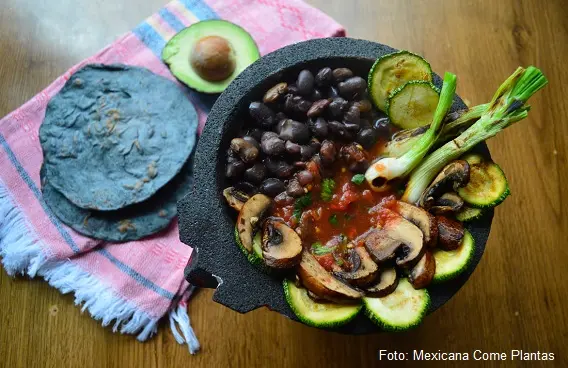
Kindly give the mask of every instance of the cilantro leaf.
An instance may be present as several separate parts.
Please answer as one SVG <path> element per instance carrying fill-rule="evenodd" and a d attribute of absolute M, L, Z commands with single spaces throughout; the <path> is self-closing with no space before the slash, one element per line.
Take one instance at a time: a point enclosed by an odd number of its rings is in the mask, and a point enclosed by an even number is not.
<path fill-rule="evenodd" d="M 332 214 L 329 218 L 329 221 L 332 226 L 337 226 L 338 224 L 338 219 L 336 214 Z"/>
<path fill-rule="evenodd" d="M 331 201 L 333 197 L 333 193 L 336 186 L 336 184 L 334 180 L 329 178 L 327 178 L 322 181 L 321 187 L 321 191 L 320 195 L 321 199 L 327 202 Z"/>
<path fill-rule="evenodd" d="M 297 218 L 299 220 L 301 216 L 303 211 L 306 207 L 310 206 L 312 202 L 311 193 L 308 193 L 301 197 L 300 197 L 295 201 L 294 208 L 293 216 Z"/>
<path fill-rule="evenodd" d="M 319 256 L 327 254 L 332 252 L 333 249 L 328 247 L 323 246 L 321 242 L 316 242 L 311 245 L 311 249 L 314 255 L 318 255 Z"/>
<path fill-rule="evenodd" d="M 352 182 L 358 185 L 361 185 L 365 180 L 365 175 L 363 174 L 357 174 L 353 176 L 351 180 Z"/>

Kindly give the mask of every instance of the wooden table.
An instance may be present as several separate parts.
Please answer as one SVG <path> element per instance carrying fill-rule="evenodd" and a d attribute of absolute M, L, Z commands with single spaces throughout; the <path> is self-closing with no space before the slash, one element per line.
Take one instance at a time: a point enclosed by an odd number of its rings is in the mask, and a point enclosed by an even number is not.
<path fill-rule="evenodd" d="M 497 209 L 489 242 L 483 259 L 468 283 L 446 306 L 426 319 L 422 326 L 411 332 L 355 337 L 327 333 L 295 323 L 263 309 L 242 316 L 210 301 L 212 291 L 201 291 L 190 305 L 190 314 L 203 348 L 198 356 L 190 356 L 185 348 L 178 345 L 165 326 L 155 338 L 143 345 L 131 337 L 114 334 L 74 306 L 71 295 L 63 296 L 40 280 L 11 279 L 0 270 L 0 367 L 123 366 L 191 367 L 342 366 L 378 366 L 378 349 L 411 353 L 415 350 L 471 353 L 477 349 L 487 352 L 508 352 L 512 349 L 555 353 L 555 361 L 542 366 L 567 366 L 568 320 L 566 303 L 568 294 L 568 199 L 566 195 L 568 139 L 568 67 L 568 11 L 563 0 L 481 0 L 477 1 L 439 0 L 420 1 L 400 0 L 309 0 L 346 26 L 350 36 L 369 39 L 423 54 L 437 72 L 452 71 L 459 76 L 458 93 L 472 104 L 488 101 L 499 83 L 519 65 L 533 64 L 543 69 L 551 84 L 533 99 L 530 117 L 489 142 L 493 156 L 507 173 L 513 195 Z M 3 0 L 0 11 L 0 117 L 18 107 L 72 65 L 96 51 L 161 7 L 165 0 Z"/>

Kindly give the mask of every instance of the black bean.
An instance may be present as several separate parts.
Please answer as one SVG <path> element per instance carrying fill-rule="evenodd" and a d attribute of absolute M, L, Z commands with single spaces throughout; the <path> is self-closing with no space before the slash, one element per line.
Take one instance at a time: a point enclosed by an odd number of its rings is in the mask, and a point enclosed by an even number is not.
<path fill-rule="evenodd" d="M 280 178 L 286 178 L 292 175 L 294 168 L 283 160 L 276 159 L 270 158 L 272 157 L 268 157 L 264 159 L 264 163 L 269 172 L 276 176 Z"/>
<path fill-rule="evenodd" d="M 281 121 L 282 120 L 287 119 L 287 117 L 285 113 L 280 111 L 276 113 L 276 118 L 277 122 Z"/>
<path fill-rule="evenodd" d="M 337 68 L 332 71 L 332 72 L 335 84 L 343 81 L 353 76 L 353 72 L 350 69 L 346 68 Z"/>
<path fill-rule="evenodd" d="M 329 98 L 333 98 L 340 97 L 339 91 L 336 87 L 332 86 L 328 89 L 328 96 Z"/>
<path fill-rule="evenodd" d="M 314 89 L 314 90 L 310 96 L 310 100 L 312 101 L 316 101 L 322 99 L 323 97 L 323 95 L 320 90 L 316 89 Z"/>
<path fill-rule="evenodd" d="M 330 131 L 335 135 L 339 137 L 343 137 L 346 133 L 346 129 L 344 125 L 340 122 L 336 121 L 329 121 L 328 124 Z"/>
<path fill-rule="evenodd" d="M 315 82 L 317 86 L 321 87 L 325 87 L 330 86 L 333 82 L 334 78 L 333 77 L 332 69 L 328 67 L 326 67 L 319 70 L 315 78 Z"/>
<path fill-rule="evenodd" d="M 255 140 L 260 141 L 263 132 L 262 130 L 257 128 L 252 128 L 254 129 L 249 130 L 246 135 L 253 137 Z"/>
<path fill-rule="evenodd" d="M 310 108 L 312 104 L 312 102 L 305 100 L 299 96 L 294 96 L 289 94 L 286 97 L 284 105 L 285 110 L 291 113 L 299 114 L 304 116 Z"/>
<path fill-rule="evenodd" d="M 277 134 L 273 132 L 265 132 L 262 137 L 261 142 L 261 148 L 264 153 L 268 155 L 279 155 L 284 154 L 285 150 L 285 142 L 279 138 Z"/>
<path fill-rule="evenodd" d="M 347 121 L 344 121 L 344 125 L 346 130 L 352 132 L 357 133 L 360 129 L 360 128 L 359 124 L 352 123 Z"/>
<path fill-rule="evenodd" d="M 247 142 L 251 144 L 258 149 L 260 149 L 260 146 L 257 139 L 252 136 L 248 135 L 243 136 L 243 138 L 246 142 Z"/>
<path fill-rule="evenodd" d="M 328 125 L 324 118 L 320 117 L 316 118 L 318 119 L 308 121 L 308 124 L 311 131 L 315 136 L 321 139 L 323 139 L 327 137 L 329 132 Z"/>
<path fill-rule="evenodd" d="M 239 160 L 240 161 L 236 161 L 230 162 L 226 165 L 226 169 L 225 173 L 226 177 L 231 178 L 235 178 L 241 175 L 245 169 L 246 167 L 245 163 Z"/>
<path fill-rule="evenodd" d="M 260 102 L 252 102 L 249 106 L 249 112 L 251 117 L 262 127 L 266 129 L 270 129 L 276 122 L 275 113 L 269 107 L 264 104 Z"/>
<path fill-rule="evenodd" d="M 308 70 L 303 70 L 299 73 L 298 78 L 296 84 L 297 85 L 299 94 L 306 96 L 310 95 L 311 94 L 314 87 L 314 77 L 312 73 Z"/>
<path fill-rule="evenodd" d="M 271 197 L 275 197 L 286 190 L 286 188 L 282 180 L 275 178 L 266 178 L 262 183 L 259 188 L 262 193 L 266 195 Z"/>
<path fill-rule="evenodd" d="M 300 185 L 304 186 L 311 183 L 312 182 L 314 178 L 312 173 L 308 170 L 304 170 L 299 172 L 296 174 L 296 177 Z"/>
<path fill-rule="evenodd" d="M 282 82 L 277 84 L 268 90 L 265 94 L 263 98 L 263 102 L 266 103 L 273 103 L 277 101 L 280 97 L 287 93 L 288 89 L 288 87 L 287 83 Z"/>
<path fill-rule="evenodd" d="M 369 149 L 376 143 L 377 139 L 377 135 L 374 129 L 366 128 L 368 129 L 364 129 L 360 130 L 358 134 L 357 133 L 356 141 L 362 145 L 365 149 Z"/>
<path fill-rule="evenodd" d="M 354 99 L 362 96 L 364 92 L 367 87 L 367 83 L 363 78 L 356 76 L 357 77 L 352 77 L 338 84 L 338 88 L 341 95 L 345 98 L 350 99 Z"/>
<path fill-rule="evenodd" d="M 281 130 L 284 123 L 287 119 L 283 119 L 278 122 L 278 123 L 274 125 L 273 130 L 276 134 L 279 134 Z"/>
<path fill-rule="evenodd" d="M 291 155 L 300 155 L 301 151 L 301 146 L 298 144 L 294 143 L 290 141 L 286 141 L 286 152 L 290 154 Z"/>
<path fill-rule="evenodd" d="M 256 160 L 259 154 L 258 148 L 253 145 L 242 138 L 235 138 L 231 140 L 230 147 L 234 152 L 238 154 L 242 161 L 246 163 L 250 163 Z"/>
<path fill-rule="evenodd" d="M 319 116 L 323 114 L 325 110 L 329 105 L 331 101 L 328 99 L 320 99 L 322 100 L 315 101 L 307 112 L 307 116 L 311 118 Z"/>
<path fill-rule="evenodd" d="M 240 181 L 242 182 L 239 182 L 234 185 L 235 189 L 236 189 L 249 195 L 253 195 L 257 193 L 258 192 L 258 188 L 254 185 L 249 182 L 244 181 Z"/>
<path fill-rule="evenodd" d="M 369 121 L 370 120 L 364 119 L 360 119 L 360 123 L 359 125 L 361 129 L 368 129 L 372 128 L 372 126 Z"/>
<path fill-rule="evenodd" d="M 251 167 L 246 170 L 245 171 L 244 176 L 245 180 L 255 183 L 256 183 L 260 184 L 266 175 L 267 170 L 263 164 L 258 162 L 259 163 L 256 163 Z"/>
<path fill-rule="evenodd" d="M 321 142 L 316 138 L 312 138 L 310 141 L 309 146 L 312 147 L 317 150 L 318 152 L 321 147 Z"/>
<path fill-rule="evenodd" d="M 306 162 L 301 161 L 297 161 L 293 163 L 293 166 L 298 169 L 302 169 L 306 168 Z"/>
<path fill-rule="evenodd" d="M 281 139 L 285 140 L 289 140 L 295 143 L 303 144 L 308 142 L 310 137 L 309 129 L 306 124 L 305 124 L 289 119 L 284 122 L 281 130 L 279 135 Z"/>
<path fill-rule="evenodd" d="M 359 109 L 355 106 L 351 106 L 344 115 L 344 121 L 352 124 L 356 124 L 358 127 L 360 120 L 360 113 Z"/>
<path fill-rule="evenodd" d="M 343 116 L 343 114 L 349 106 L 349 103 L 344 99 L 340 97 L 337 97 L 332 100 L 328 107 L 329 114 L 334 118 L 339 119 Z"/>
<path fill-rule="evenodd" d="M 301 150 L 300 152 L 302 160 L 308 161 L 306 160 L 308 160 L 319 151 L 316 148 L 316 147 L 309 145 L 303 145 L 305 146 L 301 146 Z"/>
<path fill-rule="evenodd" d="M 299 94 L 298 87 L 294 84 L 290 84 L 292 85 L 288 85 L 288 93 L 294 95 L 295 95 Z"/>
<path fill-rule="evenodd" d="M 335 145 L 332 141 L 328 140 L 324 140 L 321 145 L 320 152 L 319 150 L 319 155 L 323 164 L 327 166 L 331 164 L 335 161 L 337 152 Z"/>
<path fill-rule="evenodd" d="M 305 194 L 306 193 L 303 187 L 302 187 L 297 179 L 291 179 L 288 183 L 286 190 L 287 194 L 293 197 L 299 197 Z"/>
<path fill-rule="evenodd" d="M 372 109 L 372 105 L 370 101 L 365 99 L 362 100 L 353 102 L 352 105 L 357 107 L 361 113 L 367 113 L 371 111 Z"/>
<path fill-rule="evenodd" d="M 275 196 L 274 200 L 277 204 L 282 206 L 289 205 L 293 204 L 295 200 L 294 197 L 289 196 L 284 190 L 283 192 L 282 192 Z"/>

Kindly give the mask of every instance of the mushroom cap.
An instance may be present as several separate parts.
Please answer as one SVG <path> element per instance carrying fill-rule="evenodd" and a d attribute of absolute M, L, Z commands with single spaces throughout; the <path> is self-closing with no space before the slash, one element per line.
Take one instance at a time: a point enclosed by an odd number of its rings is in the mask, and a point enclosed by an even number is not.
<path fill-rule="evenodd" d="M 364 244 L 374 261 L 380 264 L 390 260 L 395 259 L 398 266 L 407 268 L 413 266 L 420 258 L 425 250 L 422 231 L 412 223 L 393 211 L 383 209 L 389 212 L 388 219 L 382 227 L 376 229 L 366 237 Z"/>
<path fill-rule="evenodd" d="M 438 247 L 444 250 L 448 251 L 457 249 L 460 245 L 463 238 L 465 234 L 465 230 L 462 223 L 448 218 L 443 216 L 436 216 L 437 221 L 438 225 Z"/>
<path fill-rule="evenodd" d="M 421 230 L 424 236 L 424 244 L 428 247 L 435 247 L 438 236 L 438 229 L 435 217 L 422 208 L 418 207 L 402 201 L 398 201 L 394 209 L 394 210 L 407 220 L 411 222 Z"/>
<path fill-rule="evenodd" d="M 409 276 L 409 280 L 415 289 L 423 288 L 429 285 L 433 278 L 435 273 L 436 267 L 436 263 L 433 255 L 431 251 L 427 250 L 419 261 L 411 270 Z"/>
<path fill-rule="evenodd" d="M 470 166 L 468 162 L 464 160 L 454 160 L 445 166 L 423 193 L 419 201 L 419 203 L 423 208 L 428 209 L 432 206 L 437 198 L 441 197 L 444 193 L 457 190 L 457 188 L 465 186 L 469 182 L 470 174 Z"/>
<path fill-rule="evenodd" d="M 343 270 L 339 265 L 335 264 L 332 265 L 334 275 L 352 285 L 358 287 L 364 287 L 375 281 L 379 273 L 378 267 L 364 247 L 354 247 L 348 249 L 349 257 L 352 261 L 352 269 L 348 271 Z"/>
<path fill-rule="evenodd" d="M 375 284 L 370 286 L 365 289 L 367 295 L 374 297 L 383 297 L 392 293 L 397 287 L 399 278 L 396 270 L 393 266 L 388 268 L 385 268 L 381 271 Z"/>
<path fill-rule="evenodd" d="M 280 219 L 273 218 L 269 218 L 264 221 L 262 244 L 263 258 L 266 265 L 273 268 L 290 268 L 296 265 L 300 262 L 302 250 L 302 241 L 297 233 Z"/>
<path fill-rule="evenodd" d="M 302 258 L 297 270 L 300 279 L 304 287 L 319 297 L 333 302 L 343 303 L 360 299 L 363 297 L 363 293 L 347 285 L 334 277 L 322 267 L 312 254 L 305 250 L 302 253 Z"/>
<path fill-rule="evenodd" d="M 253 236 L 257 229 L 262 219 L 266 214 L 272 203 L 272 199 L 265 195 L 261 194 L 256 194 L 248 199 L 242 207 L 237 218 L 237 228 L 240 240 L 244 248 L 250 253 L 252 250 Z"/>
<path fill-rule="evenodd" d="M 223 195 L 229 205 L 236 210 L 240 211 L 246 202 L 251 197 L 245 193 L 233 187 L 229 187 L 223 190 Z"/>

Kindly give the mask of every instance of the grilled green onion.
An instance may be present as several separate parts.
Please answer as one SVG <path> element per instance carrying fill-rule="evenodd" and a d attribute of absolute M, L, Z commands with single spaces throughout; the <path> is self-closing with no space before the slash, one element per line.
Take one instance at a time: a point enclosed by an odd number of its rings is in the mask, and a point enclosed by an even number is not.
<path fill-rule="evenodd" d="M 524 104 L 530 97 L 549 82 L 539 69 L 530 66 L 526 69 L 519 67 L 499 88 L 485 111 L 478 121 L 456 138 L 448 142 L 428 156 L 412 173 L 402 199 L 411 203 L 416 203 L 420 198 L 423 192 L 443 167 L 451 161 L 456 159 L 479 143 L 493 136 L 510 125 L 527 117 L 530 106 Z"/>
<path fill-rule="evenodd" d="M 399 157 L 391 157 L 383 158 L 372 164 L 366 172 L 365 177 L 371 188 L 376 191 L 386 190 L 388 181 L 397 178 L 402 178 L 409 174 L 420 162 L 432 146 L 436 141 L 444 125 L 443 120 L 452 104 L 456 86 L 456 77 L 453 73 L 446 72 L 439 100 L 431 125 L 410 149 L 406 153 Z"/>

